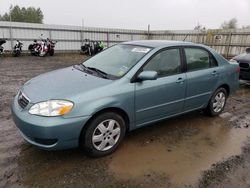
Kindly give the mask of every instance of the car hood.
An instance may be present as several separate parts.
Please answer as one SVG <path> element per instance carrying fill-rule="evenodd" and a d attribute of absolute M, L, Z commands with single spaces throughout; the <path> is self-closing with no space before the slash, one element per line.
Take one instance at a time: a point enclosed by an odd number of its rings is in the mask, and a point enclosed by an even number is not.
<path fill-rule="evenodd" d="M 68 68 L 61 69 L 43 74 L 36 77 L 28 81 L 24 85 L 21 89 L 24 94 L 30 99 L 31 103 L 35 103 L 37 102 L 44 101 L 52 99 L 67 99 L 69 100 L 78 95 L 85 92 L 88 92 L 99 87 L 102 87 L 114 81 L 105 79 L 88 74 L 76 69 L 73 67 L 66 67 Z"/>
<path fill-rule="evenodd" d="M 250 64 L 250 53 L 245 53 L 241 54 L 237 56 L 236 55 L 233 59 L 237 61 L 245 62 L 249 62 Z"/>

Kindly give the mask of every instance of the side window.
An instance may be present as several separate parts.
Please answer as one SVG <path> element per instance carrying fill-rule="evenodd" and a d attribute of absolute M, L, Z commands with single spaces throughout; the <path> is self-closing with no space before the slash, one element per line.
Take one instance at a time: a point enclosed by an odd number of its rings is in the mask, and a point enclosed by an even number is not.
<path fill-rule="evenodd" d="M 215 58 L 211 55 L 210 56 L 210 65 L 211 67 L 215 67 L 219 65 L 218 64 Z"/>
<path fill-rule="evenodd" d="M 157 72 L 159 77 L 160 77 L 177 74 L 180 73 L 181 69 L 181 64 L 180 53 L 179 49 L 169 49 L 159 53 L 155 56 L 144 66 L 143 71 L 155 71 Z"/>
<path fill-rule="evenodd" d="M 210 61 L 209 56 L 210 56 L 208 52 L 204 50 L 197 48 L 185 48 L 185 52 L 187 64 L 187 71 L 191 71 L 196 70 L 209 68 L 210 66 Z"/>

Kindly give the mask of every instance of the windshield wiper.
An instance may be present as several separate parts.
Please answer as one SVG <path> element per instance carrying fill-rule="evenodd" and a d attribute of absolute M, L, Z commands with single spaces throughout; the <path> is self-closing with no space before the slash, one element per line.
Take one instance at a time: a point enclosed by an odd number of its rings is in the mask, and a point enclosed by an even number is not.
<path fill-rule="evenodd" d="M 101 70 L 93 67 L 88 67 L 81 63 L 81 64 L 74 65 L 73 67 L 79 70 L 93 75 L 93 73 L 96 73 L 103 78 L 108 79 L 117 79 L 117 77 L 112 75 L 108 74 Z"/>
<path fill-rule="evenodd" d="M 87 67 L 83 65 L 84 67 L 93 71 L 97 73 L 103 77 L 104 78 L 108 78 L 108 74 L 106 73 L 105 72 L 93 67 Z"/>
<path fill-rule="evenodd" d="M 74 65 L 73 67 L 81 71 L 91 74 L 93 74 L 93 71 L 89 70 L 88 69 L 86 66 L 80 63 L 81 64 Z"/>

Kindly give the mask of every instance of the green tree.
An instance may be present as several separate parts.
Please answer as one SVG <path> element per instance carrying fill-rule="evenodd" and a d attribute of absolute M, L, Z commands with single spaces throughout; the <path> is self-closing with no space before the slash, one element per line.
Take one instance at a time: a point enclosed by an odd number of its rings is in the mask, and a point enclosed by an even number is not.
<path fill-rule="evenodd" d="M 232 19 L 228 21 L 224 21 L 221 25 L 221 28 L 224 29 L 236 29 L 237 27 L 237 22 L 238 22 L 236 18 L 232 18 Z"/>
<path fill-rule="evenodd" d="M 40 8 L 29 7 L 27 8 L 23 7 L 21 8 L 17 5 L 12 8 L 11 7 L 9 13 L 6 13 L 2 15 L 0 15 L 0 21 L 10 21 L 10 14 L 11 16 L 11 20 L 15 22 L 20 22 L 37 23 L 43 23 L 43 19 L 44 17 L 43 13 Z"/>

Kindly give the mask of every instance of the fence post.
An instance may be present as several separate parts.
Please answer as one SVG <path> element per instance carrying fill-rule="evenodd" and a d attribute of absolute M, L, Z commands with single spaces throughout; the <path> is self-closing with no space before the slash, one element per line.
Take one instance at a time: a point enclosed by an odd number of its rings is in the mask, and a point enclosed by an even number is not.
<path fill-rule="evenodd" d="M 49 38 L 52 39 L 52 30 L 49 30 Z"/>
<path fill-rule="evenodd" d="M 83 33 L 83 29 L 80 30 L 80 35 L 81 45 L 83 45 L 83 37 L 84 39 Z"/>
<path fill-rule="evenodd" d="M 13 48 L 13 37 L 12 24 L 10 20 L 10 29 L 9 30 L 10 38 L 11 52 Z"/>
<path fill-rule="evenodd" d="M 198 36 L 198 38 L 197 43 L 201 43 L 201 39 L 200 41 L 201 37 L 201 33 L 199 31 Z"/>
<path fill-rule="evenodd" d="M 109 32 L 107 32 L 107 47 L 109 47 Z"/>
<path fill-rule="evenodd" d="M 228 42 L 226 52 L 226 58 L 230 57 L 229 56 L 229 53 L 231 44 L 232 32 L 230 32 L 228 36 Z"/>
<path fill-rule="evenodd" d="M 150 38 L 150 23 L 148 26 L 148 32 L 147 35 L 149 41 Z"/>
<path fill-rule="evenodd" d="M 174 35 L 176 34 L 172 33 L 171 40 L 174 40 Z"/>
<path fill-rule="evenodd" d="M 202 36 L 202 42 L 200 43 L 205 44 L 205 41 L 206 33 L 203 33 Z"/>

